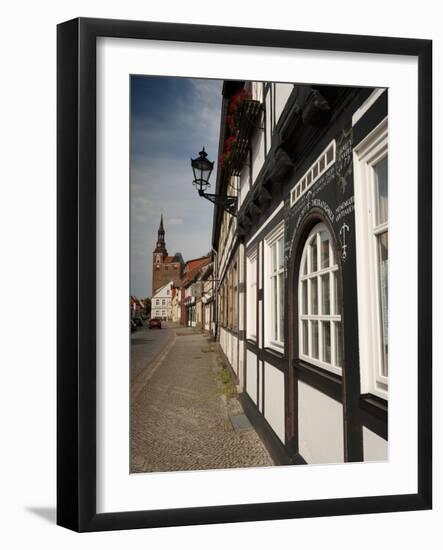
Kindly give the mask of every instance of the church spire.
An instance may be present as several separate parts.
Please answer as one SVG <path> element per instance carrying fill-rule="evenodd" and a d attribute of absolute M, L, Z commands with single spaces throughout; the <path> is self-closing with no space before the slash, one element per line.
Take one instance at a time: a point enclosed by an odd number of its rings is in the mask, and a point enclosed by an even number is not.
<path fill-rule="evenodd" d="M 163 220 L 163 216 L 161 213 L 161 218 L 160 222 L 159 231 L 158 230 L 159 236 L 161 232 L 162 233 L 164 237 L 164 231 Z"/>

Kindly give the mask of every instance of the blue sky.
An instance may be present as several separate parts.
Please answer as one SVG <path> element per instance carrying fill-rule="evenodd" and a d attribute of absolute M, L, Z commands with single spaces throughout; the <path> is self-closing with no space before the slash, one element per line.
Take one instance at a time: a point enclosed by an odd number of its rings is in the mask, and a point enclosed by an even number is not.
<path fill-rule="evenodd" d="M 130 169 L 131 205 L 131 293 L 143 298 L 151 295 L 152 275 L 152 253 L 155 247 L 161 212 L 164 218 L 166 244 L 169 255 L 181 252 L 185 260 L 204 255 L 210 250 L 211 242 L 213 206 L 209 201 L 199 197 L 192 183 L 191 157 L 196 157 L 204 144 L 210 160 L 217 160 L 220 118 L 222 81 L 168 77 L 131 76 L 131 165 Z M 216 175 L 215 168 L 210 181 L 215 185 Z"/>

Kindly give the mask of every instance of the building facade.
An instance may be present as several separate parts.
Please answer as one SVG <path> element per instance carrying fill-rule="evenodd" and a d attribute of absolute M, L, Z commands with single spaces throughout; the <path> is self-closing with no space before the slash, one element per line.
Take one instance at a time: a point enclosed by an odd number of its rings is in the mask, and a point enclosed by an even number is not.
<path fill-rule="evenodd" d="M 190 327 L 203 328 L 202 295 L 203 297 L 203 282 L 202 278 L 211 264 L 211 255 L 208 255 L 188 261 L 185 266 L 182 284 L 182 324 Z"/>
<path fill-rule="evenodd" d="M 169 281 L 169 282 L 158 289 L 153 295 L 151 301 L 151 318 L 155 318 L 160 319 L 165 321 L 172 320 L 172 298 L 174 289 L 174 285 L 173 281 Z"/>
<path fill-rule="evenodd" d="M 230 81 L 224 83 L 218 171 L 216 193 L 238 197 L 237 216 L 230 215 L 219 206 L 215 207 L 212 243 L 216 252 L 218 337 L 222 349 L 234 373 L 244 407 L 277 463 L 332 463 L 387 459 L 389 370 L 388 365 L 388 127 L 387 90 L 377 89 Z"/>
<path fill-rule="evenodd" d="M 171 309 L 171 321 L 175 323 L 181 323 L 181 289 L 177 287 L 173 286 L 172 288 Z"/>

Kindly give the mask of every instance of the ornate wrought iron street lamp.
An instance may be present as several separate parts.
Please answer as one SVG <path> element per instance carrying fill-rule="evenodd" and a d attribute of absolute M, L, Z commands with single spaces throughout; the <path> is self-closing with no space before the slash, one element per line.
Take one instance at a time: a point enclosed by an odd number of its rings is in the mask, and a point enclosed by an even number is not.
<path fill-rule="evenodd" d="M 199 157 L 191 160 L 191 165 L 193 170 L 194 178 L 193 185 L 195 185 L 199 192 L 204 192 L 210 186 L 209 179 L 213 170 L 214 162 L 209 161 L 204 146 L 199 153 Z"/>
<path fill-rule="evenodd" d="M 192 183 L 197 188 L 199 196 L 203 197 L 222 208 L 230 214 L 236 217 L 237 203 L 237 197 L 228 195 L 221 195 L 206 193 L 206 191 L 210 186 L 209 179 L 213 170 L 214 162 L 209 161 L 204 146 L 196 159 L 191 159 L 191 166 L 193 171 L 194 179 Z"/>

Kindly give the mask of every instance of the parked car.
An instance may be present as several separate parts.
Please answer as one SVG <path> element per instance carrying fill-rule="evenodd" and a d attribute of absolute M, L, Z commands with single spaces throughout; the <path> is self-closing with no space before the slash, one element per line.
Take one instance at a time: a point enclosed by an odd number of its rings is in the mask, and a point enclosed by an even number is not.
<path fill-rule="evenodd" d="M 162 320 L 154 318 L 149 321 L 149 329 L 156 328 L 162 329 L 160 328 L 162 328 L 161 321 Z"/>

